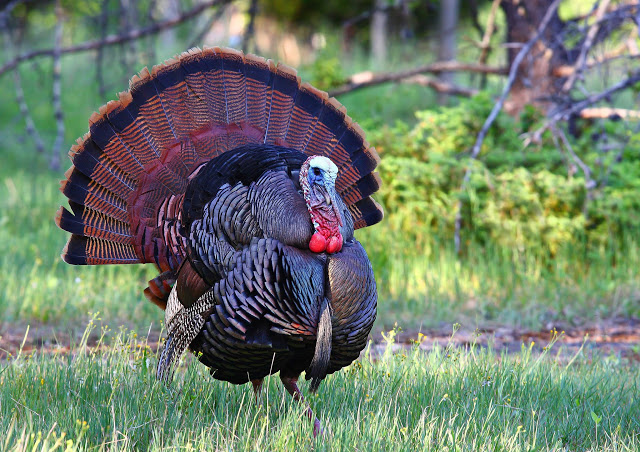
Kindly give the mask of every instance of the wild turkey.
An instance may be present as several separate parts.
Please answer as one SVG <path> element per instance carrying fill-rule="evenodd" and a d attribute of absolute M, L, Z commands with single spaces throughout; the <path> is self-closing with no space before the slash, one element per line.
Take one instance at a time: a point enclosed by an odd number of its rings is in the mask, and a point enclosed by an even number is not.
<path fill-rule="evenodd" d="M 238 384 L 253 382 L 256 393 L 264 377 L 278 371 L 286 388 L 298 401 L 303 398 L 295 382 L 304 370 L 314 392 L 324 377 L 351 363 L 363 349 L 376 316 L 376 286 L 369 259 L 352 231 L 381 221 L 382 208 L 370 198 L 381 182 L 374 171 L 380 158 L 337 101 L 307 84 L 301 84 L 293 69 L 227 48 L 193 49 L 131 79 L 130 88 L 90 117 L 90 131 L 70 149 L 72 164 L 60 189 L 69 199 L 70 211 L 61 207 L 56 217 L 57 225 L 72 234 L 61 256 L 68 263 L 77 265 L 154 263 L 162 273 L 150 282 L 144 294 L 165 311 L 168 336 L 158 364 L 158 378 L 169 380 L 174 363 L 188 346 L 211 371 L 212 377 Z M 316 434 L 320 425 L 309 410 Z"/>

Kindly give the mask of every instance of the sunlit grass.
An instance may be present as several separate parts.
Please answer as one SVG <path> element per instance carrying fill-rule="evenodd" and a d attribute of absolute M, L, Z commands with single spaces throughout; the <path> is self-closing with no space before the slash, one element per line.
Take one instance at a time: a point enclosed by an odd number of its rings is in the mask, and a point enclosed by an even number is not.
<path fill-rule="evenodd" d="M 364 244 L 374 267 L 380 296 L 377 328 L 390 327 L 396 322 L 406 328 L 436 326 L 454 321 L 464 322 L 468 326 L 497 322 L 536 328 L 557 321 L 570 322 L 623 315 L 640 315 L 640 277 L 635 269 L 640 268 L 640 253 L 634 240 L 630 237 L 623 249 L 594 251 L 586 257 L 582 249 L 568 249 L 558 253 L 551 267 L 531 249 L 518 253 L 489 246 L 472 246 L 463 257 L 455 256 L 451 240 L 442 240 L 440 248 L 427 250 L 405 238 L 385 221 L 375 227 L 357 232 L 357 236 Z M 87 313 L 99 311 L 112 321 L 140 327 L 153 322 L 158 325 L 162 317 L 158 309 L 143 298 L 142 291 L 156 272 L 153 266 L 114 266 L 78 267 L 65 264 L 59 257 L 68 235 L 56 227 L 53 219 L 58 206 L 66 202 L 58 190 L 60 175 L 49 171 L 44 160 L 23 155 L 13 156 L 16 162 L 0 168 L 0 265 L 4 281 L 0 288 L 0 316 L 6 321 L 60 323 L 81 328 L 86 321 Z"/>
<path fill-rule="evenodd" d="M 6 432 L 0 443 L 0 450 L 32 450 L 53 447 L 77 449 L 157 450 L 170 447 L 204 450 L 300 450 L 312 447 L 319 450 L 629 450 L 640 448 L 640 368 L 615 358 L 575 356 L 571 361 L 554 359 L 555 348 L 549 346 L 539 355 L 540 345 L 524 347 L 519 354 L 498 356 L 494 351 L 471 346 L 464 349 L 446 345 L 425 353 L 417 346 L 395 354 L 389 349 L 376 360 L 368 352 L 362 360 L 325 380 L 316 396 L 307 397 L 323 423 L 326 433 L 314 441 L 302 408 L 285 393 L 276 375 L 269 378 L 260 398 L 256 402 L 250 385 L 236 386 L 213 380 L 196 360 L 189 356 L 170 389 L 155 380 L 156 359 L 144 338 L 125 330 L 113 333 L 104 327 L 98 347 L 87 349 L 83 340 L 67 354 L 19 354 L 0 365 L 0 431 Z M 394 331 L 385 334 L 389 344 L 393 343 Z"/>

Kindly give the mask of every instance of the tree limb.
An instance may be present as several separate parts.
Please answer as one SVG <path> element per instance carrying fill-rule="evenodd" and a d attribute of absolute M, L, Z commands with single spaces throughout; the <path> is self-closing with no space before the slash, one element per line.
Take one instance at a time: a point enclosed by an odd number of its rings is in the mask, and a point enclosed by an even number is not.
<path fill-rule="evenodd" d="M 583 72 L 587 57 L 587 54 L 591 48 L 594 42 L 594 40 L 600 28 L 600 21 L 609 5 L 610 0 L 602 0 L 598 7 L 595 18 L 596 19 L 589 29 L 584 43 L 581 48 L 580 54 L 574 66 L 574 70 L 564 84 L 561 91 L 569 92 L 573 86 L 578 76 Z"/>
<path fill-rule="evenodd" d="M 477 94 L 478 90 L 457 85 L 439 80 L 422 74 L 418 74 L 406 79 L 402 79 L 402 83 L 415 84 L 431 88 L 438 92 L 464 97 L 471 97 Z"/>
<path fill-rule="evenodd" d="M 508 78 L 502 93 L 486 120 L 478 135 L 471 152 L 470 159 L 475 160 L 480 152 L 484 140 L 489 129 L 495 120 L 503 105 L 507 97 L 516 78 L 519 67 L 524 58 L 530 51 L 534 45 L 541 37 L 548 25 L 558 7 L 561 0 L 554 0 L 554 2 L 550 5 L 539 26 L 536 33 L 520 50 L 514 59 L 510 69 Z M 462 216 L 461 212 L 462 206 L 461 198 L 458 202 L 456 211 L 454 240 L 456 253 L 460 253 L 460 232 Z M 468 165 L 461 186 L 460 192 L 464 191 L 471 175 L 472 166 Z"/>
<path fill-rule="evenodd" d="M 566 108 L 560 110 L 551 115 L 550 121 L 555 122 L 568 119 L 572 114 L 577 114 L 586 108 L 602 100 L 607 98 L 616 92 L 627 88 L 639 82 L 640 82 L 640 69 L 626 79 L 616 84 L 601 92 L 590 96 L 578 102 L 572 104 Z"/>
<path fill-rule="evenodd" d="M 398 81 L 409 78 L 422 73 L 432 73 L 436 74 L 444 72 L 470 72 L 503 75 L 507 73 L 505 68 L 472 63 L 466 63 L 454 61 L 447 61 L 445 62 L 437 62 L 411 69 L 394 73 L 376 73 L 369 71 L 359 73 L 352 75 L 347 83 L 334 89 L 329 92 L 329 96 L 336 96 L 344 94 L 367 87 L 385 83 Z"/>
<path fill-rule="evenodd" d="M 121 35 L 109 35 L 103 40 L 94 40 L 71 46 L 60 48 L 60 55 L 83 52 L 94 50 L 102 46 L 106 46 L 117 45 L 129 41 L 138 39 L 145 36 L 158 33 L 195 17 L 208 8 L 224 3 L 220 0 L 209 0 L 176 17 L 160 22 L 154 24 L 148 27 L 133 30 Z M 53 56 L 56 50 L 54 48 L 37 50 L 25 53 L 20 55 L 0 66 L 0 76 L 16 67 L 22 62 L 43 56 Z"/>

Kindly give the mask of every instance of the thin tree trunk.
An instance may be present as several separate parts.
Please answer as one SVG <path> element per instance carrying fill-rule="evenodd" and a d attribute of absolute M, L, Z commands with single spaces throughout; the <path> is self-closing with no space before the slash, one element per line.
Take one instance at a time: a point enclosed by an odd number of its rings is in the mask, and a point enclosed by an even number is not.
<path fill-rule="evenodd" d="M 440 32 L 440 40 L 438 57 L 439 61 L 448 61 L 455 60 L 456 56 L 456 31 L 458 22 L 459 4 L 458 0 L 441 1 L 440 8 L 439 26 Z M 440 75 L 440 80 L 446 84 L 453 84 L 453 73 L 447 72 Z M 438 99 L 439 104 L 443 105 L 447 103 L 449 97 L 447 93 L 439 92 Z"/>
<path fill-rule="evenodd" d="M 387 17 L 386 4 L 385 0 L 375 0 L 375 9 L 372 16 L 370 33 L 371 41 L 371 53 L 373 61 L 373 65 L 374 69 L 382 69 L 385 65 L 387 61 Z"/>
<path fill-rule="evenodd" d="M 56 18 L 55 39 L 53 59 L 53 97 L 52 97 L 54 112 L 57 128 L 56 136 L 51 153 L 50 168 L 53 170 L 60 170 L 60 153 L 64 140 L 65 127 L 64 126 L 64 119 L 61 101 L 61 53 L 63 33 L 63 12 L 61 0 L 57 0 L 55 8 Z"/>

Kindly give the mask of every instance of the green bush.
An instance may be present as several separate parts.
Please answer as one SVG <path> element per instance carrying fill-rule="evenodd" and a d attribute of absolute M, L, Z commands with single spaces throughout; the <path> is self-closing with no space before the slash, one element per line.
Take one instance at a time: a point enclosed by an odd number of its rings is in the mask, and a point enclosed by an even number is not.
<path fill-rule="evenodd" d="M 524 145 L 523 134 L 541 127 L 541 115 L 532 109 L 526 109 L 518 120 L 501 113 L 486 137 L 477 160 L 471 162 L 470 151 L 481 128 L 493 105 L 488 93 L 483 93 L 456 106 L 416 112 L 417 122 L 413 128 L 401 122 L 390 128 L 383 128 L 369 132 L 370 139 L 383 157 L 380 169 L 383 185 L 379 198 L 385 208 L 390 226 L 395 231 L 412 238 L 429 249 L 440 239 L 453 239 L 457 206 L 461 202 L 462 243 L 495 244 L 506 248 L 535 250 L 539 256 L 554 256 L 561 247 L 585 243 L 591 246 L 601 246 L 619 238 L 625 233 L 640 230 L 640 166 L 638 162 L 638 145 L 640 134 L 628 135 L 628 140 L 619 140 L 621 151 L 604 153 L 593 144 L 594 133 L 606 133 L 610 136 L 625 135 L 625 123 L 608 123 L 609 130 L 596 129 L 601 125 L 585 125 L 579 138 L 570 138 L 575 154 L 592 169 L 591 177 L 597 184 L 588 197 L 584 174 L 571 157 L 559 150 L 548 131 L 532 144 Z M 464 175 L 469 164 L 473 169 L 466 189 L 461 190 Z"/>

